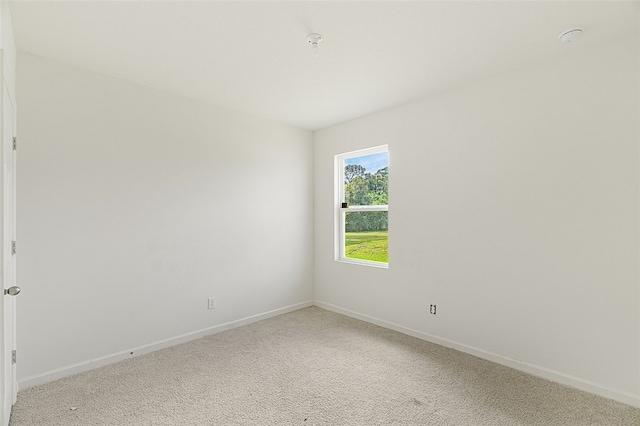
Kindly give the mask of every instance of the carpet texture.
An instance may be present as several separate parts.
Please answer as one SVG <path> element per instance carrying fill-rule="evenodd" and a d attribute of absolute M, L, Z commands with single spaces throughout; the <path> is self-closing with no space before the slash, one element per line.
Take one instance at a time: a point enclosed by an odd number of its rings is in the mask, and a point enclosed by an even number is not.
<path fill-rule="evenodd" d="M 56 381 L 21 391 L 12 414 L 11 425 L 419 425 L 547 425 L 640 426 L 640 410 L 635 408 L 534 377 L 494 363 L 315 307 L 311 307 Z"/>

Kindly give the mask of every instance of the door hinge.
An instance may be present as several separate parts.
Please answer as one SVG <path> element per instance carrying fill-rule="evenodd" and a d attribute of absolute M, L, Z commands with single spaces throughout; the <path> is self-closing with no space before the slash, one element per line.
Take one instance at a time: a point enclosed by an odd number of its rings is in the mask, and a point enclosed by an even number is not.
<path fill-rule="evenodd" d="M 16 254 L 16 241 L 14 241 L 16 240 L 12 241 L 11 250 L 11 254 L 14 255 Z"/>
<path fill-rule="evenodd" d="M 17 150 L 17 137 L 13 137 L 13 150 Z"/>
<path fill-rule="evenodd" d="M 16 364 L 17 362 L 17 355 L 16 350 L 12 350 L 12 364 Z"/>

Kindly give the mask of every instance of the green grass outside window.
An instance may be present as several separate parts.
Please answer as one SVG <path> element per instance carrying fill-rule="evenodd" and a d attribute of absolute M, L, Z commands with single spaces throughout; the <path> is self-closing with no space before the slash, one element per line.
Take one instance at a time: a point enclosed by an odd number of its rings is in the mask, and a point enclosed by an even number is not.
<path fill-rule="evenodd" d="M 345 232 L 345 257 L 348 258 L 388 263 L 388 231 L 372 231 L 368 232 Z"/>

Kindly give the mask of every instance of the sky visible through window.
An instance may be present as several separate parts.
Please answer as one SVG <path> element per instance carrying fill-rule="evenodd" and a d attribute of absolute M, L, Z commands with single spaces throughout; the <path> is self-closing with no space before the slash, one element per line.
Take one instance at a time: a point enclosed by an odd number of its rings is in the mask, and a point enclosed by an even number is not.
<path fill-rule="evenodd" d="M 367 173 L 373 174 L 379 170 L 383 168 L 388 166 L 388 152 L 382 152 L 373 154 L 345 159 L 345 165 L 360 165 L 365 168 Z"/>

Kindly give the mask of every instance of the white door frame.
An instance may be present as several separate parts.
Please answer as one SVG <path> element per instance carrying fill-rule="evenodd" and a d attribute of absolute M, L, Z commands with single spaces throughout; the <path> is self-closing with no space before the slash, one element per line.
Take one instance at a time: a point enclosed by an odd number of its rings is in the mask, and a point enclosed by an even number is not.
<path fill-rule="evenodd" d="M 16 348 L 16 297 L 4 294 L 4 290 L 15 285 L 16 272 L 12 241 L 15 241 L 15 181 L 16 171 L 15 152 L 13 148 L 13 140 L 15 136 L 15 102 L 11 97 L 4 75 L 4 51 L 0 48 L 0 83 L 2 87 L 2 95 L 0 99 L 0 138 L 2 142 L 0 150 L 2 168 L 0 190 L 1 216 L 0 225 L 0 252 L 1 264 L 0 278 L 3 290 L 0 294 L 4 300 L 0 304 L 0 317 L 2 321 L 0 328 L 2 349 L 0 353 L 0 371 L 2 382 L 0 386 L 0 399 L 1 403 L 0 424 L 4 426 L 8 426 L 12 405 L 16 402 L 17 390 L 16 364 L 12 360 L 12 353 Z"/>

